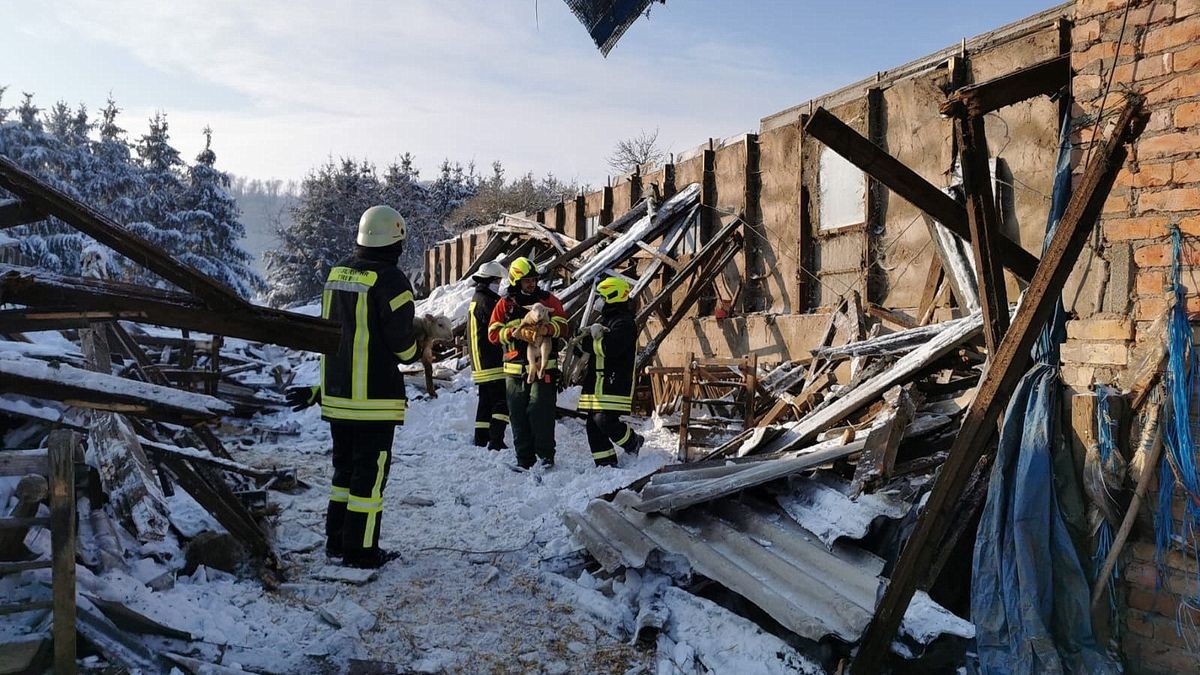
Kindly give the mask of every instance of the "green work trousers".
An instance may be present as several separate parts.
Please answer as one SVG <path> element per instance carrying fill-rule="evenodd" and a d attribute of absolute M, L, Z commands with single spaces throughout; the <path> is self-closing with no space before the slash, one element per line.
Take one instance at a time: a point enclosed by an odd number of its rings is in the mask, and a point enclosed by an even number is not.
<path fill-rule="evenodd" d="M 548 383 L 544 378 L 531 384 L 526 382 L 524 375 L 508 375 L 506 379 L 506 395 L 517 462 L 522 468 L 532 467 L 536 459 L 540 459 L 545 463 L 553 463 L 556 447 L 554 435 L 555 431 L 557 384 L 552 378 Z"/>

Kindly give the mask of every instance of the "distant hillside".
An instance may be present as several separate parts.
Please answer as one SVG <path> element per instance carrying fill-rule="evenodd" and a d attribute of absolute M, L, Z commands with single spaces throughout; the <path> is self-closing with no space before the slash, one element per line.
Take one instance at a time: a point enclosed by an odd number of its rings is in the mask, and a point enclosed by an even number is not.
<path fill-rule="evenodd" d="M 279 242 L 275 232 L 280 224 L 291 224 L 290 208 L 298 201 L 299 185 L 294 181 L 248 179 L 234 176 L 230 190 L 242 212 L 242 221 L 246 227 L 246 238 L 243 244 L 245 249 L 256 257 L 255 269 L 265 276 L 267 272 L 263 255 L 266 250 L 276 247 Z"/>

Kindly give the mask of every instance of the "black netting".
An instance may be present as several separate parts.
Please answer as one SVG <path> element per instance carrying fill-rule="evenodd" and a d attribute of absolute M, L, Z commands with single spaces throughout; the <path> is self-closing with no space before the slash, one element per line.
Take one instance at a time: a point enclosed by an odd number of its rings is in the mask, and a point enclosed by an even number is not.
<path fill-rule="evenodd" d="M 603 55 L 607 55 L 630 25 L 643 13 L 653 0 L 563 0 L 586 28 Z"/>

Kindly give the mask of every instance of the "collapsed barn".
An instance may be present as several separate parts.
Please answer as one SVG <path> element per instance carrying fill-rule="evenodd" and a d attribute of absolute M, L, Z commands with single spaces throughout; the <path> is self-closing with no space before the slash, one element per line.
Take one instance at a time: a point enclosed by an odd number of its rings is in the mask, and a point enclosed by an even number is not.
<path fill-rule="evenodd" d="M 460 297 L 480 263 L 529 255 L 544 269 L 577 325 L 588 324 L 594 281 L 611 272 L 633 279 L 640 327 L 641 407 L 678 429 L 677 463 L 562 517 L 580 549 L 566 569 L 609 580 L 639 573 L 671 581 L 633 597 L 627 630 L 668 660 L 677 649 L 661 629 L 689 602 L 711 601 L 752 620 L 798 655 L 779 659 L 796 670 L 850 661 L 852 672 L 942 668 L 974 650 L 985 663 L 1023 664 L 1051 656 L 1096 673 L 1110 667 L 1113 644 L 1131 672 L 1176 672 L 1194 667 L 1200 604 L 1193 528 L 1200 513 L 1187 379 L 1194 362 L 1189 312 L 1200 311 L 1189 283 L 1197 222 L 1200 5 L 1190 1 L 1131 3 L 1082 0 L 1055 8 L 762 119 L 758 133 L 707 143 L 663 166 L 643 168 L 603 189 L 535 214 L 515 214 L 442 243 L 426 254 L 425 284 L 435 299 Z M 268 586 L 278 582 L 277 544 L 263 522 L 269 491 L 302 488 L 290 467 L 265 469 L 238 463 L 205 422 L 278 406 L 289 376 L 265 351 L 275 345 L 320 353 L 336 341 L 336 328 L 313 317 L 255 307 L 0 157 L 0 227 L 57 217 L 177 286 L 176 292 L 6 266 L 0 272 L 1 334 L 0 416 L 41 449 L 0 452 L 0 473 L 25 476 L 0 524 L 0 573 L 53 568 L 50 587 L 2 610 L 52 609 L 56 672 L 73 668 L 76 626 L 85 643 L 114 663 L 154 671 L 165 662 L 202 673 L 206 665 L 178 653 L 163 657 L 127 636 L 125 626 L 150 620 L 75 590 L 75 558 L 97 573 L 123 560 L 109 513 L 140 540 L 153 540 L 171 525 L 163 496 L 181 487 L 225 528 Z M 53 551 L 33 561 L 23 542 L 29 529 L 49 527 Z M 79 345 L 47 352 L 25 335 L 56 330 Z M 451 355 L 424 380 L 430 393 L 463 363 Z M 1034 597 L 1051 610 L 1006 613 Z M 699 654 L 697 661 L 719 671 L 719 654 Z M 1054 599 L 1036 593 L 1052 579 Z"/>
<path fill-rule="evenodd" d="M 926 589 L 968 616 L 972 565 L 1019 563 L 1004 536 L 1066 536 L 1083 569 L 1073 592 L 1092 610 L 1101 644 L 1111 636 L 1134 672 L 1172 672 L 1195 664 L 1196 576 L 1194 451 L 1182 411 L 1167 423 L 1161 406 L 1194 413 L 1185 389 L 1191 361 L 1191 235 L 1200 206 L 1196 201 L 1197 9 L 1193 3 L 1080 2 L 1066 4 L 762 119 L 759 132 L 708 143 L 659 167 L 644 167 L 601 189 L 523 218 L 523 234 L 504 221 L 445 241 L 426 254 L 426 283 L 433 288 L 468 278 L 479 260 L 534 254 L 574 293 L 596 273 L 581 249 L 622 250 L 603 264 L 636 281 L 647 408 L 679 413 L 679 466 L 567 520 L 604 571 L 644 567 L 649 551 L 686 556 L 697 573 L 750 601 L 788 631 L 815 640 L 839 630 L 804 617 L 836 615 L 846 598 L 822 596 L 809 582 L 812 562 L 758 531 L 771 563 L 753 559 L 755 525 L 734 504 L 756 499 L 758 517 L 776 519 L 783 508 L 797 532 L 822 528 L 786 507 L 831 484 L 840 496 L 901 493 L 914 473 L 932 480 L 908 497 L 924 504 L 901 552 L 889 551 L 883 575 L 891 581 L 877 604 L 869 593 L 845 639 L 859 644 L 855 673 L 876 670 L 916 588 Z M 1062 441 L 1043 444 L 1036 479 L 1043 482 L 1053 455 L 1056 510 L 1018 487 L 1033 478 L 993 430 L 1023 417 Z M 621 246 L 638 214 L 699 188 L 698 209 L 687 209 L 684 223 Z M 1012 535 L 1012 520 L 1026 508 L 1063 511 L 1054 531 Z M 1053 369 L 1053 383 L 1021 382 L 1029 367 Z M 675 518 L 690 535 L 674 539 L 660 532 Z M 1006 626 L 1052 620 L 1008 616 Z M 1173 427 L 1181 438 L 1158 447 Z M 1023 640 L 1041 629 L 1014 629 Z M 817 581 L 838 589 L 842 578 Z"/>

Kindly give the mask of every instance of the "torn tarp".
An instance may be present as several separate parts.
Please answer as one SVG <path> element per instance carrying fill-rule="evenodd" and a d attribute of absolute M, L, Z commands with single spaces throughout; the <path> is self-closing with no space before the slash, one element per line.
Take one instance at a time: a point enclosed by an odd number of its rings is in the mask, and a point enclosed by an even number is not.
<path fill-rule="evenodd" d="M 629 26 L 645 11 L 654 0 L 565 0 L 567 5 L 587 30 L 603 55 L 607 56 Z M 664 3 L 666 0 L 657 0 Z"/>

